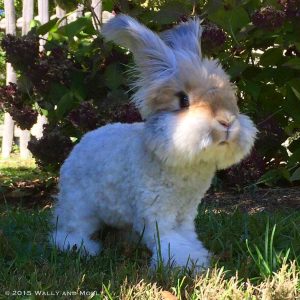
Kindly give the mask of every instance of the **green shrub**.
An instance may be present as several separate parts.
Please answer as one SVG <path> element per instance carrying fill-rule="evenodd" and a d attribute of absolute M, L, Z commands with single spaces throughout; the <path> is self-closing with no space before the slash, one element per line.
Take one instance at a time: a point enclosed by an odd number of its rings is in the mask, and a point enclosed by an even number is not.
<path fill-rule="evenodd" d="M 274 182 L 280 180 L 295 181 L 299 180 L 300 141 L 298 135 L 300 124 L 300 5 L 296 0 L 265 1 L 247 0 L 241 2 L 229 1 L 202 1 L 196 2 L 184 0 L 160 1 L 151 1 L 146 5 L 141 1 L 122 1 L 118 3 L 103 0 L 104 10 L 127 13 L 138 19 L 154 30 L 161 31 L 194 15 L 202 16 L 204 28 L 202 46 L 204 54 L 218 58 L 238 87 L 238 95 L 241 109 L 253 118 L 260 131 L 254 154 L 245 163 L 248 169 L 259 169 L 267 173 L 261 178 L 261 182 Z M 76 143 L 85 132 L 111 121 L 139 121 L 139 114 L 129 105 L 128 80 L 125 72 L 131 63 L 131 57 L 126 50 L 108 43 L 104 43 L 100 35 L 93 27 L 93 15 L 90 11 L 90 1 L 84 1 L 86 15 L 67 25 L 60 26 L 61 20 L 52 20 L 44 25 L 34 27 L 29 36 L 22 38 L 6 37 L 2 42 L 2 46 L 6 51 L 6 56 L 21 73 L 17 92 L 22 94 L 24 105 L 30 106 L 47 116 L 49 123 L 46 129 L 47 134 L 40 142 L 35 140 L 31 144 L 32 152 L 42 161 L 52 162 L 43 158 L 47 151 L 39 151 L 43 144 L 51 144 L 47 138 L 49 134 L 62 138 Z M 48 34 L 45 50 L 40 54 L 34 46 L 36 36 Z M 251 172 L 251 181 L 256 180 L 261 176 L 260 172 Z M 290 137 L 287 147 L 282 144 Z M 5 94 L 0 101 L 5 102 Z M 65 158 L 61 156 L 59 164 Z"/>

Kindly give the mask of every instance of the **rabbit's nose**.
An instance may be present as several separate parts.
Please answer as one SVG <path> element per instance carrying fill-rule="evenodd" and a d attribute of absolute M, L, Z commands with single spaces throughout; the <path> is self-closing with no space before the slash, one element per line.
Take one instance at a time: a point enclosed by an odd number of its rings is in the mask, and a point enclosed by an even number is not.
<path fill-rule="evenodd" d="M 228 129 L 232 124 L 234 122 L 235 118 L 234 116 L 227 116 L 229 117 L 224 118 L 226 117 L 222 118 L 218 118 L 217 120 L 219 124 Z"/>
<path fill-rule="evenodd" d="M 219 123 L 224 127 L 229 128 L 231 124 L 229 122 L 222 120 L 218 120 Z"/>

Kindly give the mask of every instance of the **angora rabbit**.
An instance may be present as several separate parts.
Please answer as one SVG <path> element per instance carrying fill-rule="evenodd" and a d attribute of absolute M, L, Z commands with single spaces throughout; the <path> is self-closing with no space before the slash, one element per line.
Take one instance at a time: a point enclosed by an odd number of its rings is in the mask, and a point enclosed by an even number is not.
<path fill-rule="evenodd" d="M 160 257 L 165 265 L 171 261 L 178 266 L 195 265 L 201 268 L 209 265 L 209 253 L 197 238 L 194 222 L 197 212 L 197 207 L 210 185 L 216 170 L 227 168 L 237 163 L 249 153 L 254 142 L 257 129 L 247 116 L 239 113 L 235 92 L 235 88 L 217 61 L 202 57 L 200 42 L 202 30 L 199 19 L 195 19 L 182 23 L 170 30 L 164 32 L 159 36 L 129 16 L 120 14 L 103 26 L 102 35 L 109 41 L 113 41 L 131 51 L 135 60 L 137 77 L 133 85 L 135 90 L 133 101 L 144 119 L 144 123 L 126 124 L 110 124 L 86 134 L 76 146 L 61 168 L 60 179 L 60 189 L 53 219 L 57 225 L 51 237 L 56 246 L 63 250 L 82 246 L 88 254 L 95 255 L 101 251 L 101 243 L 91 239 L 91 234 L 107 225 L 119 229 L 131 227 L 133 231 L 142 234 L 142 240 L 153 253 L 152 266 L 157 264 L 157 253 L 159 244 Z M 160 240 L 158 244 L 158 232 Z"/>

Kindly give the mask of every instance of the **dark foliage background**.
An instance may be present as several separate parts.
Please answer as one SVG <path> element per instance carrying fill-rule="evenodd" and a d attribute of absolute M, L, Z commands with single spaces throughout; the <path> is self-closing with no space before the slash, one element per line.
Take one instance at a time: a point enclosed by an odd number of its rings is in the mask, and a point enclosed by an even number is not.
<path fill-rule="evenodd" d="M 103 0 L 103 10 L 126 13 L 136 18 L 154 30 L 160 31 L 168 28 L 195 15 L 202 17 L 204 28 L 202 46 L 205 55 L 218 58 L 238 87 L 239 107 L 254 120 L 260 131 L 256 146 L 252 154 L 240 165 L 220 174 L 219 177 L 230 186 L 244 186 L 254 182 L 269 184 L 284 183 L 297 183 L 300 179 L 300 32 L 300 4 L 299 0 L 260 1 L 256 0 L 198 1 L 181 0 L 161 1 L 113 1 Z M 11 62 L 19 75 L 18 85 L 2 86 L 0 92 L 0 106 L 11 114 L 21 128 L 29 128 L 35 123 L 37 112 L 46 115 L 49 123 L 45 128 L 43 138 L 39 140 L 33 139 L 30 144 L 30 149 L 42 167 L 57 168 L 62 163 L 74 144 L 78 142 L 84 133 L 110 122 L 132 122 L 141 121 L 138 112 L 129 104 L 128 79 L 126 71 L 132 62 L 132 57 L 126 50 L 103 41 L 100 34 L 94 29 L 90 1 L 59 1 L 59 4 L 69 11 L 73 10 L 79 2 L 84 4 L 86 15 L 62 27 L 61 20 L 55 19 L 42 26 L 35 22 L 31 31 L 26 37 L 5 36 L 0 45 L 5 52 L 7 61 Z M 44 51 L 39 52 L 39 39 L 46 34 L 48 35 Z"/>

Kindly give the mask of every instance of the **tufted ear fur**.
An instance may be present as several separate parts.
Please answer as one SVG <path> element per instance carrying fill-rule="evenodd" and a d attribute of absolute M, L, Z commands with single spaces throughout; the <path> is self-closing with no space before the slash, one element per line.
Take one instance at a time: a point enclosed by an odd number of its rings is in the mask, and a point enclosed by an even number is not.
<path fill-rule="evenodd" d="M 108 21 L 103 27 L 102 33 L 106 40 L 113 41 L 118 44 L 129 49 L 133 53 L 138 71 L 144 78 L 147 77 L 151 80 L 152 79 L 171 76 L 174 72 L 176 67 L 176 63 L 174 55 L 171 49 L 163 42 L 159 36 L 132 18 L 124 14 L 120 14 Z"/>
<path fill-rule="evenodd" d="M 190 52 L 194 53 L 201 58 L 201 41 L 202 29 L 199 18 L 189 20 L 188 22 L 183 22 L 171 29 L 163 32 L 159 36 L 164 40 L 167 45 L 175 50 Z"/>

